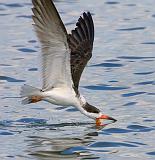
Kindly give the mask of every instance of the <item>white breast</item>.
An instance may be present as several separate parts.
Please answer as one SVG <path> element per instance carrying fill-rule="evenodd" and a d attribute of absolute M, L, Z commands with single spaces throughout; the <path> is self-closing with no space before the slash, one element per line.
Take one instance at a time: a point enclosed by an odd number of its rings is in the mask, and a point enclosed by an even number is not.
<path fill-rule="evenodd" d="M 55 88 L 49 91 L 45 91 L 44 94 L 44 98 L 45 96 L 44 100 L 49 102 L 53 104 L 65 106 L 72 106 L 70 105 L 74 106 L 77 102 L 76 94 L 75 94 L 74 90 L 67 87 L 62 87 L 60 88 Z"/>

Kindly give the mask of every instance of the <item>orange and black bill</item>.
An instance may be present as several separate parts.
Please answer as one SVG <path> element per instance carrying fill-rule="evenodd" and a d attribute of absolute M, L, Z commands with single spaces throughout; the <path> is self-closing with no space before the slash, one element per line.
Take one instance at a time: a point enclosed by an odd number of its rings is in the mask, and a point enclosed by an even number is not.
<path fill-rule="evenodd" d="M 96 126 L 104 126 L 110 123 L 113 123 L 117 121 L 117 120 L 113 118 L 106 115 L 103 115 L 98 118 L 96 118 Z"/>

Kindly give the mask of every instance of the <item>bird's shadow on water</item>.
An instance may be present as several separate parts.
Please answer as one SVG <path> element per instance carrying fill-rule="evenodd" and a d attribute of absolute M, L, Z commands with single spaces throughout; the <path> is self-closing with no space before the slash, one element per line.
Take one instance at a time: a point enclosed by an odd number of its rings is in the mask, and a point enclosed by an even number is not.
<path fill-rule="evenodd" d="M 52 124 L 48 125 L 47 128 L 51 133 L 55 132 L 54 136 L 47 136 L 49 135 L 43 136 L 29 136 L 27 137 L 28 149 L 27 151 L 30 156 L 34 156 L 38 158 L 41 158 L 46 157 L 47 159 L 56 158 L 69 160 L 67 159 L 74 159 L 78 158 L 87 159 L 96 159 L 100 158 L 100 157 L 93 154 L 91 149 L 87 148 L 95 141 L 94 137 L 98 137 L 99 133 L 106 125 L 101 127 L 97 127 L 92 123 L 84 123 L 78 122 L 76 123 L 70 123 Z M 79 128 L 84 128 L 83 132 L 82 130 L 81 132 Z M 67 133 L 67 134 L 64 133 L 68 132 Z M 104 151 L 107 152 L 107 150 Z"/>

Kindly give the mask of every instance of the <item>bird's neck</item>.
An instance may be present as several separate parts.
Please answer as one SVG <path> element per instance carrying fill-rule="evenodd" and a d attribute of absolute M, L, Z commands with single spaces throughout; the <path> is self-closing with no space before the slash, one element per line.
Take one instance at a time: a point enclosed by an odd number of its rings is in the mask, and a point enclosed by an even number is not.
<path fill-rule="evenodd" d="M 100 110 L 93 106 L 88 103 L 85 98 L 81 95 L 79 97 L 79 101 L 78 106 L 76 106 L 79 110 L 79 111 L 88 117 L 93 118 L 91 119 L 96 119 L 99 114 L 100 116 Z"/>

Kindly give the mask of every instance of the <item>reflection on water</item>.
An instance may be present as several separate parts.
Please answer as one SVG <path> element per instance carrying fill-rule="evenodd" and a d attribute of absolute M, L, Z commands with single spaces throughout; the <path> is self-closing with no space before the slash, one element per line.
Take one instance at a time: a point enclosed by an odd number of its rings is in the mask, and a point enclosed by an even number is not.
<path fill-rule="evenodd" d="M 37 137 L 33 136 L 29 137 L 29 143 L 31 142 L 31 144 L 29 144 L 29 148 L 28 150 L 30 153 L 28 154 L 35 156 L 40 157 L 40 159 L 44 157 L 53 158 L 58 159 L 56 158 L 70 159 L 74 159 L 78 157 L 85 158 L 95 158 L 93 154 L 87 149 L 87 147 L 91 142 L 92 141 L 90 136 L 85 135 L 82 137 L 65 137 L 53 138 Z"/>
<path fill-rule="evenodd" d="M 98 1 L 94 0 L 81 0 L 77 1 L 69 0 L 55 0 L 56 5 L 60 12 L 68 31 L 74 28 L 77 20 L 83 11 L 90 11 L 93 16 L 95 24 L 95 38 L 93 56 L 82 77 L 80 90 L 86 97 L 88 101 L 98 107 L 106 114 L 110 115 L 118 120 L 116 123 L 108 125 L 103 128 L 96 128 L 93 121 L 80 114 L 78 110 L 72 107 L 55 106 L 48 103 L 39 103 L 25 106 L 21 105 L 21 100 L 19 94 L 21 85 L 25 83 L 38 87 L 40 84 L 38 60 L 38 56 L 40 49 L 40 45 L 38 42 L 32 26 L 31 11 L 32 5 L 30 0 L 0 0 L 0 33 L 2 38 L 0 38 L 0 145 L 0 159 L 4 159 L 8 160 L 13 159 L 31 160 L 64 159 L 103 159 L 122 160 L 126 159 L 131 160 L 137 159 L 144 160 L 148 159 L 154 160 L 155 154 L 154 143 L 153 138 L 155 134 L 155 111 L 154 107 L 155 101 L 155 63 L 155 26 L 154 28 L 155 13 L 154 0 L 145 1 L 131 0 L 122 1 L 120 0 L 111 1 L 107 0 Z"/>
<path fill-rule="evenodd" d="M 29 155 L 34 156 L 40 159 L 44 158 L 47 159 L 53 158 L 54 159 L 60 159 L 62 158 L 67 160 L 68 159 L 74 159 L 78 158 L 85 159 L 96 159 L 100 158 L 93 153 L 98 147 L 100 148 L 104 147 L 105 148 L 110 146 L 108 145 L 109 146 L 103 145 L 105 146 L 98 145 L 98 143 L 107 143 L 105 142 L 98 142 L 96 143 L 94 138 L 98 137 L 99 133 L 98 132 L 105 127 L 101 127 L 97 129 L 93 126 L 95 124 L 87 124 L 81 123 L 73 124 L 75 123 L 69 124 L 67 123 L 65 124 L 50 125 L 45 129 L 49 129 L 49 134 L 46 138 L 46 136 L 28 136 L 27 139 L 28 147 L 27 151 Z M 77 135 L 76 130 L 82 127 L 84 126 L 86 127 L 83 131 L 78 134 Z M 105 153 L 111 152 L 110 150 L 106 149 L 99 149 L 98 152 L 107 152 Z M 61 136 L 60 136 L 56 134 L 58 132 L 63 132 L 59 134 L 63 135 Z M 116 143 L 111 143 L 111 147 L 115 144 L 116 146 Z M 65 135 L 65 132 L 68 132 L 68 135 Z M 50 136 L 50 132 L 52 132 L 51 134 Z"/>

